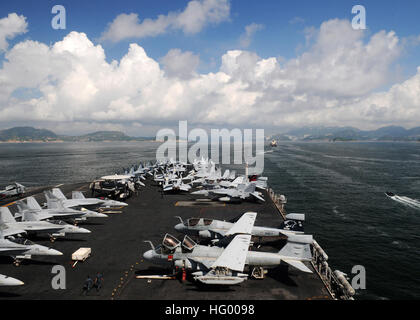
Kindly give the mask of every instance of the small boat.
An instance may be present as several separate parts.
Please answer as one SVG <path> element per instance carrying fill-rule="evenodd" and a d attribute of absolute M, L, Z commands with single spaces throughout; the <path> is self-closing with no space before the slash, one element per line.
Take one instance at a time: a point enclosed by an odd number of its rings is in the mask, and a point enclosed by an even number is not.
<path fill-rule="evenodd" d="M 277 141 L 273 139 L 271 142 L 271 147 L 277 147 Z"/>
<path fill-rule="evenodd" d="M 395 194 L 391 192 L 385 192 L 385 193 L 388 197 L 392 197 L 391 198 L 395 196 Z"/>

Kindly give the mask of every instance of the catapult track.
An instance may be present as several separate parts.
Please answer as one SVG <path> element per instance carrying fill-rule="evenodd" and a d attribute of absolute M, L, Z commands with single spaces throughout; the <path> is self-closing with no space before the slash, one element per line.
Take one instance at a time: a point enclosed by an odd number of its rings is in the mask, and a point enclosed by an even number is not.
<path fill-rule="evenodd" d="M 151 247 L 143 240 L 150 240 L 155 244 L 159 244 L 166 233 L 178 235 L 173 227 L 177 222 L 176 215 L 183 218 L 196 217 L 206 217 L 224 220 L 228 220 L 248 211 L 258 212 L 256 225 L 260 225 L 278 227 L 283 219 L 275 200 L 271 194 L 265 192 L 266 203 L 244 202 L 240 204 L 227 204 L 223 206 L 196 205 L 190 206 L 180 206 L 175 204 L 180 201 L 190 201 L 201 197 L 188 194 L 163 194 L 153 181 L 148 180 L 145 187 L 127 201 L 129 205 L 120 213 L 109 214 L 108 218 L 101 218 L 92 219 L 80 225 L 89 229 L 93 233 L 86 235 L 74 235 L 51 243 L 48 238 L 34 238 L 35 242 L 60 250 L 65 255 L 58 257 L 37 257 L 33 260 L 26 261 L 19 267 L 13 266 L 11 258 L 0 257 L 0 272 L 22 280 L 26 285 L 18 287 L 0 287 L 0 299 L 123 299 L 202 300 L 206 299 L 223 300 L 280 300 L 331 299 L 330 292 L 326 288 L 311 263 L 306 265 L 316 272 L 312 274 L 302 273 L 291 267 L 281 267 L 271 270 L 263 280 L 250 279 L 240 285 L 227 288 L 202 288 L 189 281 L 136 279 L 136 275 L 149 275 L 168 274 L 171 270 L 163 270 L 143 260 L 142 254 Z M 98 294 L 94 289 L 86 296 L 81 295 L 82 287 L 87 276 L 94 277 L 98 271 L 104 274 L 104 285 Z M 50 271 L 54 265 L 63 265 L 66 270 L 66 290 L 52 290 L 51 281 L 54 275 Z M 73 269 L 70 255 L 80 247 L 92 247 L 92 256 L 84 262 L 80 262 Z M 68 197 L 74 189 L 88 192 L 88 183 L 59 186 Z M 262 246 L 259 250 L 275 252 L 280 250 L 279 243 Z M 45 202 L 42 192 L 34 195 L 40 204 Z M 8 205 L 13 213 L 17 209 L 9 202 L 2 201 L 0 205 Z"/>

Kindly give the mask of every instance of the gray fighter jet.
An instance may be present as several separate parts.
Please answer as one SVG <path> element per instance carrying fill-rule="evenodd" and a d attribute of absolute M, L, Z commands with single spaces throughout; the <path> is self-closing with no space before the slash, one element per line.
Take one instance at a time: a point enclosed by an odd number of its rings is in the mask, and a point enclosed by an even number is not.
<path fill-rule="evenodd" d="M 28 234 L 48 234 L 52 243 L 58 237 L 63 237 L 67 234 L 83 234 L 90 233 L 90 231 L 84 228 L 77 227 L 66 223 L 62 221 L 39 221 L 34 214 L 29 212 L 23 213 L 22 220 L 21 222 L 17 222 L 7 207 L 0 207 L 0 227 L 2 229 L 4 236 L 8 236 L 21 234 L 23 229 Z"/>
<path fill-rule="evenodd" d="M 81 209 L 76 211 L 82 212 L 84 218 L 105 218 L 109 217 L 105 214 L 86 209 L 85 206 L 97 205 L 100 204 L 100 199 L 90 200 L 92 199 L 69 199 L 65 198 L 64 193 L 63 195 L 60 189 L 54 188 L 52 192 L 50 191 L 44 191 L 44 194 L 47 200 L 47 205 L 48 209 L 60 209 L 60 210 L 65 208 L 70 209 Z M 59 190 L 57 191 L 54 194 L 54 190 Z"/>
<path fill-rule="evenodd" d="M 313 273 L 302 261 L 311 261 L 310 243 L 314 242 L 311 235 L 292 235 L 288 237 L 288 241 L 284 247 L 277 253 L 261 252 L 248 250 L 251 242 L 251 234 L 257 213 L 250 212 L 243 215 L 232 227 L 226 234 L 235 236 L 226 248 L 213 246 L 205 246 L 199 245 L 187 236 L 181 242 L 172 235 L 166 234 L 161 245 L 155 248 L 151 242 L 152 249 L 144 253 L 143 256 L 146 260 L 169 267 L 175 267 L 184 268 L 192 273 L 195 280 L 205 284 L 230 285 L 238 284 L 247 279 L 248 275 L 243 273 L 245 266 L 254 267 L 265 267 L 263 268 L 275 267 L 284 262 L 304 272 Z"/>
<path fill-rule="evenodd" d="M 107 207 L 123 207 L 128 206 L 128 204 L 124 202 L 120 201 L 106 199 L 86 198 L 85 198 L 84 194 L 80 191 L 73 191 L 72 194 L 72 198 L 71 200 L 96 200 L 100 200 L 99 204 L 102 206 Z"/>
<path fill-rule="evenodd" d="M 81 211 L 68 208 L 64 208 L 58 200 L 51 200 L 49 203 L 49 208 L 43 209 L 33 197 L 26 198 L 26 203 L 22 200 L 17 201 L 16 203 L 18 211 L 15 215 L 16 219 L 22 217 L 24 213 L 28 213 L 29 212 L 33 214 L 37 217 L 37 220 L 56 219 L 61 219 L 65 220 L 69 219 L 82 220 L 86 220 L 85 216 L 84 218 L 85 213 Z"/>
<path fill-rule="evenodd" d="M 164 192 L 179 192 L 183 191 L 188 192 L 191 188 L 191 186 L 182 182 L 182 179 L 175 179 L 170 181 L 166 179 L 162 187 Z"/>
<path fill-rule="evenodd" d="M 261 201 L 265 202 L 265 199 L 263 198 L 261 193 L 256 191 L 256 185 L 252 183 L 248 183 L 244 184 L 240 184 L 235 188 L 218 188 L 207 190 L 201 190 L 190 193 L 196 195 L 201 195 L 208 196 L 211 194 L 219 196 L 218 200 L 224 202 L 236 202 L 241 201 L 247 199 L 257 199 Z"/>
<path fill-rule="evenodd" d="M 63 255 L 60 251 L 40 245 L 34 243 L 26 239 L 22 238 L 14 238 L 6 239 L 1 229 L 0 231 L 0 255 L 5 256 L 10 256 L 14 259 L 14 263 L 16 266 L 20 265 L 22 259 L 31 259 L 34 255 L 47 256 L 59 256 Z"/>
<path fill-rule="evenodd" d="M 52 195 L 56 198 L 61 200 L 65 208 L 66 207 L 71 207 L 86 206 L 99 205 L 103 202 L 101 201 L 103 200 L 95 198 L 85 199 L 86 198 L 80 199 L 67 199 L 60 189 L 58 188 L 53 188 L 51 191 Z"/>
<path fill-rule="evenodd" d="M 25 284 L 21 281 L 17 279 L 3 275 L 0 274 L 0 286 L 18 286 L 23 285 Z"/>
<path fill-rule="evenodd" d="M 175 226 L 175 229 L 180 232 L 188 235 L 197 236 L 204 239 L 221 239 L 226 237 L 228 231 L 233 227 L 234 223 L 232 222 L 203 218 L 190 218 L 184 221 L 178 216 L 180 223 Z M 287 236 L 304 233 L 302 224 L 298 222 L 305 220 L 303 214 L 298 216 L 294 215 L 295 216 L 289 216 L 290 220 L 287 220 L 283 223 L 281 228 L 275 228 L 255 226 L 252 229 L 251 234 L 253 239 L 268 238 L 274 238 L 283 236 Z M 291 218 L 299 219 L 298 221 Z"/>

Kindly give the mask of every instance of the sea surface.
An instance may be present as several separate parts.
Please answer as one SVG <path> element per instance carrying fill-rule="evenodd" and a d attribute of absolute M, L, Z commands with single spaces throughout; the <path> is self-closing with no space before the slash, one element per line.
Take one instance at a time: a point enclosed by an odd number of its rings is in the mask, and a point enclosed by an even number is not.
<path fill-rule="evenodd" d="M 280 143 L 277 148 L 266 148 L 264 175 L 268 176 L 270 186 L 278 193 L 286 195 L 288 203 L 286 208 L 288 212 L 306 212 L 305 231 L 313 235 L 329 256 L 329 263 L 333 270 L 338 269 L 352 277 L 352 266 L 362 265 L 366 271 L 366 289 L 357 291 L 356 299 L 420 299 L 420 208 L 392 200 L 383 193 L 387 191 L 416 200 L 420 200 L 420 143 L 387 143 L 365 142 L 361 143 L 339 142 L 335 143 Z M 89 181 L 101 176 L 115 173 L 140 161 L 153 161 L 159 144 L 155 142 L 110 142 L 106 143 L 50 143 L 0 144 L 0 188 L 16 180 L 27 187 Z M 237 173 L 243 173 L 240 168 Z"/>

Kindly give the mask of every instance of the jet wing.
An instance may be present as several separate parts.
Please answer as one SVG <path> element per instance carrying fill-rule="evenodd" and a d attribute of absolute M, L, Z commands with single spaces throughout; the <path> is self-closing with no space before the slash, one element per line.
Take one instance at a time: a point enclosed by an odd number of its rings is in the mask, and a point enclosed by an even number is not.
<path fill-rule="evenodd" d="M 186 185 L 182 185 L 178 188 L 180 188 L 180 190 L 185 191 L 189 191 L 191 189 L 190 186 Z"/>
<path fill-rule="evenodd" d="M 173 185 L 168 185 L 164 187 L 163 190 L 164 191 L 169 191 L 173 190 Z"/>
<path fill-rule="evenodd" d="M 295 260 L 287 259 L 281 259 L 285 262 L 294 267 L 303 272 L 309 273 L 313 273 L 303 262 Z"/>
<path fill-rule="evenodd" d="M 230 195 L 231 194 L 231 190 L 222 188 L 218 189 L 207 190 L 210 192 L 216 194 L 226 195 Z"/>
<path fill-rule="evenodd" d="M 265 202 L 265 199 L 262 197 L 256 192 L 254 192 L 250 193 L 250 194 L 259 200 Z"/>
<path fill-rule="evenodd" d="M 40 211 L 26 211 L 22 213 L 16 213 L 15 217 L 22 217 L 22 221 L 40 221 L 52 218 L 55 216 L 52 214 L 47 213 Z"/>
<path fill-rule="evenodd" d="M 4 248 L 0 247 L 0 254 L 3 255 L 18 255 L 26 252 L 27 250 L 28 252 L 28 248 L 20 248 L 6 247 Z"/>
<path fill-rule="evenodd" d="M 243 272 L 249 247 L 251 239 L 251 235 L 237 235 L 218 258 L 212 265 L 211 268 L 223 267 L 234 271 Z"/>
<path fill-rule="evenodd" d="M 0 232 L 3 238 L 4 237 L 12 236 L 14 235 L 27 233 L 26 232 L 24 229 L 12 228 L 4 226 L 1 226 L 0 228 Z"/>
<path fill-rule="evenodd" d="M 251 234 L 255 221 L 257 214 L 256 212 L 248 212 L 243 214 L 241 218 L 236 222 L 226 234 L 226 236 L 238 234 Z"/>
<path fill-rule="evenodd" d="M 189 257 L 188 259 L 198 264 L 200 264 L 204 266 L 205 268 L 210 269 L 214 263 L 214 260 L 207 260 L 204 258 L 196 258 L 198 257 L 193 258 Z"/>

